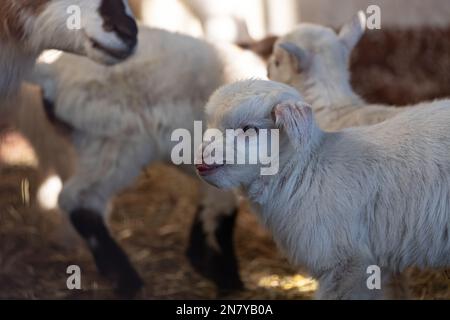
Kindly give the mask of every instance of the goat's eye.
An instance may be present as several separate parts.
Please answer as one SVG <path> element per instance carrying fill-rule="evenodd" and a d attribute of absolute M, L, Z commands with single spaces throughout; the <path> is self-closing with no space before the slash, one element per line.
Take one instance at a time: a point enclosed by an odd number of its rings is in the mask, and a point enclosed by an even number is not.
<path fill-rule="evenodd" d="M 279 67 L 280 63 L 278 60 L 275 60 L 274 63 L 276 67 Z"/>
<path fill-rule="evenodd" d="M 243 130 L 245 132 L 246 132 L 253 129 L 255 132 L 256 133 L 260 132 L 259 131 L 259 128 L 258 128 L 254 126 L 253 126 L 248 125 L 244 127 Z"/>

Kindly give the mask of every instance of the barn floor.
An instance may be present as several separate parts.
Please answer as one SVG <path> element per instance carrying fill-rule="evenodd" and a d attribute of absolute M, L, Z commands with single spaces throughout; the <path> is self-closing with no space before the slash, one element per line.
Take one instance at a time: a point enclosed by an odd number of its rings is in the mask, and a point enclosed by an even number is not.
<path fill-rule="evenodd" d="M 0 299 L 113 299 L 117 298 L 108 282 L 98 275 L 89 253 L 59 212 L 40 209 L 34 196 L 40 183 L 39 172 L 30 165 L 8 165 L 4 163 L 0 167 Z M 157 165 L 145 171 L 133 187 L 122 194 L 115 200 L 111 223 L 113 233 L 123 246 L 146 282 L 146 287 L 137 298 L 144 299 L 213 299 L 217 297 L 214 287 L 191 269 L 184 255 L 188 232 L 195 210 L 197 191 L 195 180 L 178 173 L 175 169 Z M 232 299 L 311 299 L 317 284 L 305 275 L 298 274 L 276 250 L 270 237 L 259 225 L 257 220 L 244 205 L 239 215 L 236 239 L 241 272 L 247 290 L 225 297 Z M 410 271 L 411 287 L 415 299 L 450 299 L 450 280 L 443 271 L 424 272 Z M 82 274 L 82 290 L 69 291 L 66 286 L 66 268 L 72 264 L 80 265 Z M 18 151 L 23 143 L 16 137 L 12 149 L 13 158 L 30 159 L 26 154 L 26 147 Z"/>
<path fill-rule="evenodd" d="M 20 298 L 25 299 L 112 299 L 117 298 L 109 284 L 97 274 L 90 254 L 59 212 L 40 209 L 35 197 L 37 189 L 42 182 L 41 173 L 37 171 L 32 154 L 22 140 L 14 135 L 6 139 L 0 139 L 0 299 Z M 196 209 L 197 195 L 196 181 L 179 173 L 174 169 L 160 165 L 147 169 L 135 184 L 115 200 L 111 220 L 112 232 L 129 255 L 147 284 L 138 299 L 212 299 L 217 297 L 214 287 L 191 269 L 184 255 L 190 225 Z M 431 99 L 450 96 L 449 78 L 450 56 L 450 28 L 439 30 L 385 30 L 367 33 L 354 53 L 352 71 L 356 91 L 370 101 L 400 105 Z M 246 290 L 226 297 L 233 299 L 311 299 L 317 284 L 305 275 L 299 275 L 277 251 L 269 235 L 260 227 L 256 218 L 243 206 L 239 215 L 236 235 L 237 253 Z M 412 297 L 418 299 L 450 299 L 450 275 L 441 270 L 421 272 L 412 269 L 409 273 Z M 80 265 L 82 273 L 82 290 L 69 291 L 66 286 L 66 268 L 72 264 Z"/>

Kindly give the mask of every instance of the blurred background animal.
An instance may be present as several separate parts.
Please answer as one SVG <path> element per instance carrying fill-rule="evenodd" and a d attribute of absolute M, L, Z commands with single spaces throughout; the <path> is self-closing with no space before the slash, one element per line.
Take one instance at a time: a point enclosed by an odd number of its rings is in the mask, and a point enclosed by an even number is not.
<path fill-rule="evenodd" d="M 120 291 L 135 291 L 140 285 L 139 277 L 105 227 L 104 220 L 110 199 L 136 179 L 144 167 L 156 161 L 163 161 L 172 165 L 172 149 L 178 142 L 171 141 L 173 131 L 182 128 L 187 129 L 194 136 L 194 121 L 203 121 L 203 107 L 211 93 L 222 84 L 249 77 L 265 78 L 265 64 L 253 53 L 225 43 L 215 44 L 191 37 L 152 28 L 141 27 L 139 31 L 139 48 L 135 56 L 115 67 L 106 67 L 72 55 L 64 54 L 53 64 L 38 64 L 31 79 L 43 87 L 45 98 L 58 122 L 65 123 L 71 132 L 71 139 L 76 148 L 77 164 L 73 174 L 64 184 L 59 200 L 59 205 L 69 216 L 76 229 L 85 239 L 94 255 L 99 270 L 114 277 Z M 218 191 L 206 185 L 194 224 L 188 253 L 194 267 L 216 283 L 219 289 L 227 291 L 242 288 L 242 283 L 239 277 L 233 245 L 232 228 L 236 216 L 237 204 L 233 194 Z M 31 144 L 36 148 L 40 143 L 31 138 Z M 193 166 L 188 165 L 186 171 L 194 173 Z M 39 154 L 48 154 L 49 150 L 40 150 Z"/>
<path fill-rule="evenodd" d="M 432 0 L 425 2 L 419 0 L 377 1 L 363 0 L 341 1 L 337 4 L 331 0 L 246 0 L 233 9 L 241 22 L 244 21 L 251 39 L 239 44 L 262 53 L 267 58 L 277 37 L 287 34 L 300 22 L 316 23 L 338 30 L 355 11 L 366 9 L 369 4 L 379 5 L 382 13 L 382 30 L 367 30 L 353 52 L 350 63 L 351 83 L 356 93 L 369 103 L 379 103 L 401 106 L 450 95 L 449 83 L 450 49 L 449 6 L 447 0 Z M 40 107 L 31 109 L 33 113 L 24 118 L 40 129 L 28 134 L 44 144 L 43 150 L 52 150 L 52 154 L 39 154 L 5 117 L 0 116 L 0 194 L 0 213 L 2 222 L 0 228 L 0 284 L 0 297 L 95 298 L 115 298 L 109 284 L 98 278 L 89 252 L 76 247 L 61 247 L 60 237 L 55 242 L 53 236 L 61 227 L 61 217 L 55 209 L 57 195 L 64 180 L 72 175 L 76 155 L 68 155 L 68 141 L 49 124 L 40 99 L 28 99 Z M 142 296 L 146 298 L 215 298 L 214 287 L 193 272 L 184 257 L 189 230 L 197 210 L 198 182 L 164 165 L 156 165 L 144 169 L 137 182 L 114 198 L 109 226 L 145 280 L 152 284 L 152 290 L 144 290 Z M 248 205 L 244 202 L 237 217 L 236 250 L 246 291 L 231 294 L 232 298 L 300 298 L 311 297 L 315 289 L 315 282 L 290 267 L 274 248 L 271 239 L 249 212 Z M 202 22 L 182 0 L 130 0 L 131 5 L 144 24 L 205 38 Z M 410 287 L 415 298 L 448 298 L 448 281 L 438 272 L 420 272 L 412 270 L 413 277 Z M 83 268 L 83 291 L 69 292 L 61 280 L 61 271 L 74 262 Z M 246 34 L 234 34 L 238 27 L 231 26 L 212 36 L 223 41 L 237 42 L 248 38 Z M 233 17 L 220 20 L 235 22 Z"/>

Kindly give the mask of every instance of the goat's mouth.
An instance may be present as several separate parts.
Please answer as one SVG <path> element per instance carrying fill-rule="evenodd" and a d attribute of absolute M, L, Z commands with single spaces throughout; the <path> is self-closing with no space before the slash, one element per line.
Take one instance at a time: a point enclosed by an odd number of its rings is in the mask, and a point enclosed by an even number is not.
<path fill-rule="evenodd" d="M 199 175 L 203 176 L 207 176 L 212 174 L 216 172 L 219 169 L 225 165 L 223 164 L 214 164 L 210 165 L 202 163 L 203 164 L 198 164 L 195 166 Z"/>
<path fill-rule="evenodd" d="M 127 49 L 117 49 L 105 46 L 105 45 L 94 39 L 89 37 L 89 41 L 91 42 L 93 48 L 100 51 L 109 56 L 120 61 L 125 59 L 132 55 L 133 52 L 135 47 L 127 47 Z"/>

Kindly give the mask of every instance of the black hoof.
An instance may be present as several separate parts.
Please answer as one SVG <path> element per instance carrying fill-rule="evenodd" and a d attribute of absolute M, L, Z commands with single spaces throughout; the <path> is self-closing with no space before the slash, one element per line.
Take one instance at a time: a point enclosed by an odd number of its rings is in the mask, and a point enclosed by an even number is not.
<path fill-rule="evenodd" d="M 130 262 L 126 254 L 114 240 L 109 233 L 100 214 L 91 210 L 79 209 L 71 212 L 70 216 L 72 223 L 81 236 L 86 240 L 93 255 L 100 274 L 106 277 L 115 283 L 117 292 L 122 296 L 131 298 L 145 285 L 139 275 Z"/>
<path fill-rule="evenodd" d="M 221 216 L 217 222 L 217 228 L 213 236 L 218 244 L 219 250 L 209 244 L 200 217 L 201 208 L 196 216 L 191 230 L 190 241 L 187 252 L 187 256 L 194 269 L 200 274 L 214 283 L 220 293 L 227 293 L 242 290 L 244 286 L 240 278 L 238 265 L 234 250 L 233 241 L 233 233 L 237 210 L 231 215 Z"/>
<path fill-rule="evenodd" d="M 144 284 L 144 283 L 140 276 L 133 269 L 133 272 L 131 272 L 126 275 L 121 276 L 118 281 L 117 283 L 116 290 L 117 294 L 121 296 L 122 297 L 131 299 L 131 298 L 135 297 L 138 292 L 143 288 Z"/>
<path fill-rule="evenodd" d="M 144 283 L 139 275 L 132 265 L 124 251 L 117 245 L 111 237 L 106 241 L 104 241 L 102 246 L 95 249 L 91 248 L 98 269 L 101 274 L 109 279 L 116 284 L 116 290 L 119 295 L 130 298 L 137 294 L 138 291 L 143 287 Z"/>

